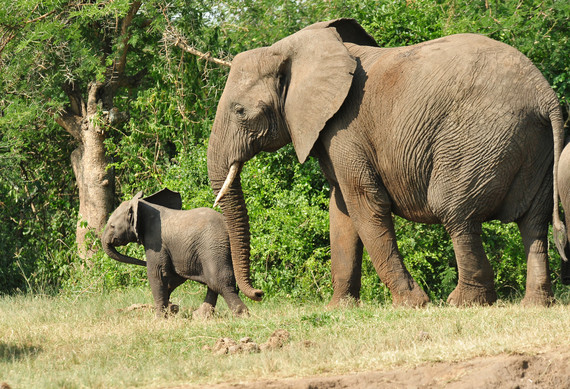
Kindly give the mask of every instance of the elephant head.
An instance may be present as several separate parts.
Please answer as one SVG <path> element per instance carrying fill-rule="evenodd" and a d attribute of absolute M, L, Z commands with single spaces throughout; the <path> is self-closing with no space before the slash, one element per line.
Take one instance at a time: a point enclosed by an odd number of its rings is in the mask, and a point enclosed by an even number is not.
<path fill-rule="evenodd" d="M 349 42 L 367 45 L 377 45 L 355 20 L 341 19 L 310 26 L 270 46 L 256 49 L 238 54 L 233 61 L 226 85 L 219 102 L 208 148 L 208 172 L 211 184 L 224 215 L 230 236 L 231 252 L 236 280 L 241 291 L 252 300 L 260 300 L 263 292 L 252 287 L 249 266 L 250 242 L 249 221 L 240 181 L 240 174 L 243 164 L 261 151 L 274 151 L 292 142 L 301 164 L 307 159 L 321 131 L 342 105 L 350 89 L 357 64 L 343 43 Z"/>
<path fill-rule="evenodd" d="M 140 241 L 139 231 L 141 221 L 139 215 L 139 202 L 142 200 L 148 203 L 159 205 L 174 209 L 181 209 L 181 198 L 179 193 L 171 191 L 166 188 L 146 198 L 142 198 L 142 191 L 137 193 L 131 200 L 122 202 L 110 216 L 101 238 L 102 246 L 105 253 L 110 257 L 118 261 L 125 263 L 146 266 L 146 262 L 129 256 L 124 255 L 118 252 L 116 247 L 127 245 L 128 243 Z"/>

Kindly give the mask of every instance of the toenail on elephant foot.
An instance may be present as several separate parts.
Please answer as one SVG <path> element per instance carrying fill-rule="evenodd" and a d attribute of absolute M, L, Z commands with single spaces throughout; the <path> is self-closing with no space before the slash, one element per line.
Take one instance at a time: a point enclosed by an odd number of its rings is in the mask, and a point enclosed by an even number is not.
<path fill-rule="evenodd" d="M 447 300 L 447 303 L 454 306 L 462 306 L 485 305 L 491 305 L 498 299 L 494 288 L 490 288 L 481 286 L 458 285 L 450 295 Z"/>

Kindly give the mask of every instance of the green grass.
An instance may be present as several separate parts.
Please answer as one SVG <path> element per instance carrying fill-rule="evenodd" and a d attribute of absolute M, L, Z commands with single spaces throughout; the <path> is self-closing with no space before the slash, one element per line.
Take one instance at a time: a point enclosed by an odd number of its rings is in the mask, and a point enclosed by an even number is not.
<path fill-rule="evenodd" d="M 52 297 L 30 295 L 0 298 L 0 382 L 6 382 L 13 388 L 84 388 L 165 387 L 186 384 L 202 385 L 208 383 L 328 374 L 384 369 L 403 365 L 411 367 L 426 361 L 464 360 L 475 356 L 525 352 L 567 344 L 567 327 L 570 322 L 569 305 L 559 304 L 549 308 L 523 308 L 516 304 L 498 302 L 496 306 L 459 309 L 433 305 L 423 309 L 397 309 L 363 303 L 360 307 L 327 310 L 323 302 L 300 303 L 294 300 L 278 299 L 255 303 L 246 300 L 251 312 L 250 318 L 233 318 L 220 297 L 216 317 L 208 321 L 192 321 L 191 311 L 200 305 L 204 290 L 196 286 L 186 286 L 176 293 L 172 301 L 181 305 L 181 314 L 168 320 L 156 319 L 153 312 L 146 310 L 124 311 L 133 303 L 152 303 L 150 291 L 144 288 L 98 294 L 64 295 Z M 219 337 L 230 337 L 237 340 L 248 335 L 257 343 L 264 343 L 274 331 L 280 328 L 288 330 L 291 338 L 284 348 L 255 354 L 215 355 L 204 346 L 213 346 Z"/>

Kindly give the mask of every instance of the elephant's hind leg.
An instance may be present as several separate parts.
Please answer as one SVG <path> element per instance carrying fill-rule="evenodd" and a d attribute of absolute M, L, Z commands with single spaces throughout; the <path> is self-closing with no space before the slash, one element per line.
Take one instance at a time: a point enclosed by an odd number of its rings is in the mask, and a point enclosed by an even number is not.
<path fill-rule="evenodd" d="M 547 239 L 548 229 L 548 216 L 537 217 L 532 215 L 532 211 L 521 219 L 518 223 L 519 228 L 525 249 L 527 261 L 527 273 L 525 297 L 522 301 L 522 305 L 538 305 L 545 306 L 550 305 L 553 301 L 553 293 L 551 288 L 551 284 L 548 261 L 548 243 Z M 536 220 L 540 218 L 544 220 Z"/>
<path fill-rule="evenodd" d="M 495 302 L 497 298 L 494 283 L 494 274 L 490 263 L 484 251 L 480 234 L 481 227 L 479 223 L 477 230 L 473 231 L 457 233 L 451 233 L 452 240 L 458 268 L 458 282 L 457 286 L 449 296 L 447 300 L 449 304 L 457 306 L 476 305 L 489 305 Z"/>

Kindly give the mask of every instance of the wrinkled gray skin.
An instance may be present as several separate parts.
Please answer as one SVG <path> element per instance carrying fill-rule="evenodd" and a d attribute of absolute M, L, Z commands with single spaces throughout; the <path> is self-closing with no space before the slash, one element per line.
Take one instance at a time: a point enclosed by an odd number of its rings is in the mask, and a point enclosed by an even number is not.
<path fill-rule="evenodd" d="M 515 48 L 482 36 L 470 34 L 454 35 L 408 47 L 382 48 L 353 20 L 341 19 L 310 26 L 270 46 L 237 54 L 219 103 L 208 149 L 208 172 L 214 192 L 219 192 L 232 165 L 238 169 L 260 151 L 275 151 L 291 141 L 301 164 L 311 155 L 317 158 L 331 187 L 330 229 L 333 294 L 331 306 L 346 297 L 359 298 L 363 245 L 367 250 L 380 278 L 389 288 L 395 305 L 423 306 L 429 299 L 405 267 L 396 242 L 392 213 L 416 222 L 443 224 L 452 238 L 458 269 L 458 284 L 447 300 L 453 305 L 490 304 L 496 300 L 493 271 L 481 244 L 481 222 L 493 219 L 518 223 L 526 251 L 528 265 L 525 304 L 548 304 L 552 297 L 547 254 L 547 229 L 554 209 L 554 230 L 557 237 L 565 230 L 557 210 L 558 200 L 553 206 L 553 175 L 563 144 L 563 121 L 557 97 L 537 68 Z M 247 211 L 238 174 L 219 201 L 229 228 L 234 269 L 239 288 L 249 297 L 259 301 L 263 292 L 252 287 L 249 272 L 250 235 Z"/>
<path fill-rule="evenodd" d="M 570 146 L 567 139 L 567 144 L 563 150 L 558 167 L 558 186 L 562 205 L 565 211 L 565 223 L 567 227 L 570 222 Z M 570 284 L 570 262 L 564 260 L 561 265 L 561 279 L 563 284 L 568 285 Z M 564 255 L 566 259 L 570 258 L 570 234 L 562 242 L 562 247 L 564 247 Z"/>
<path fill-rule="evenodd" d="M 221 214 L 209 208 L 200 208 L 189 210 L 181 210 L 181 199 L 179 193 L 165 189 L 144 199 L 140 191 L 132 200 L 123 202 L 110 216 L 101 239 L 104 251 L 112 258 L 121 262 L 146 266 L 158 316 L 163 315 L 170 304 L 169 299 L 173 290 L 187 280 L 193 280 L 207 285 L 207 294 L 204 302 L 215 307 L 219 293 L 223 296 L 234 315 L 246 315 L 249 311 L 238 295 L 231 260 L 228 234 Z M 123 246 L 131 242 L 137 242 L 145 246 L 146 262 L 119 253 L 115 247 Z"/>

